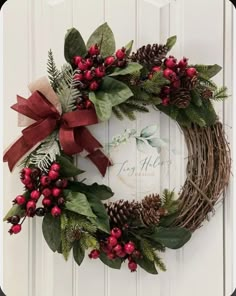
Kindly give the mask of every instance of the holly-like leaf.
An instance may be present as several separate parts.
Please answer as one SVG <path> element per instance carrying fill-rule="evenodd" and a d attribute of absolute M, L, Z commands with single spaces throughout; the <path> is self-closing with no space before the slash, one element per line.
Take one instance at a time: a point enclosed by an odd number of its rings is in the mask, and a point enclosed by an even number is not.
<path fill-rule="evenodd" d="M 109 119 L 112 113 L 112 107 L 118 105 L 122 103 L 132 96 L 134 95 L 128 86 L 122 82 L 117 80 L 110 77 L 105 77 L 101 86 L 100 91 L 99 89 L 96 93 L 94 92 L 90 92 L 89 95 L 89 99 L 94 103 L 97 115 L 101 121 L 104 121 Z"/>
<path fill-rule="evenodd" d="M 103 263 L 111 268 L 115 269 L 119 269 L 121 268 L 122 260 L 119 258 L 115 258 L 117 259 L 110 260 L 105 253 L 101 253 L 99 259 L 100 257 L 100 259 Z"/>
<path fill-rule="evenodd" d="M 23 217 L 25 215 L 25 211 L 26 210 L 22 209 L 22 207 L 16 204 L 15 205 L 14 204 L 8 212 L 3 219 L 3 221 L 7 221 L 8 219 L 9 218 L 16 215 L 16 216 Z"/>
<path fill-rule="evenodd" d="M 92 210 L 88 201 L 86 197 L 83 193 L 77 192 L 72 192 L 70 191 L 68 195 L 66 197 L 67 200 L 65 205 L 66 209 L 76 213 L 84 216 L 91 217 L 95 218 L 96 217 Z"/>
<path fill-rule="evenodd" d="M 167 40 L 166 45 L 168 49 L 169 52 L 175 44 L 177 40 L 177 36 L 172 36 L 173 37 L 169 37 Z"/>
<path fill-rule="evenodd" d="M 81 265 L 83 261 L 85 256 L 85 252 L 83 248 L 81 247 L 80 242 L 81 241 L 75 241 L 73 248 L 73 255 L 74 259 L 78 265 Z"/>
<path fill-rule="evenodd" d="M 121 76 L 131 74 L 135 72 L 137 72 L 141 70 L 142 69 L 142 65 L 138 64 L 140 63 L 131 62 L 124 68 L 120 68 L 116 67 L 112 73 L 108 75 L 111 76 Z"/>
<path fill-rule="evenodd" d="M 61 166 L 60 173 L 62 177 L 67 177 L 67 178 L 76 176 L 83 173 L 84 171 L 79 169 L 67 158 L 63 156 L 59 155 L 56 156 L 56 160 Z"/>
<path fill-rule="evenodd" d="M 61 246 L 61 221 L 60 217 L 54 217 L 49 213 L 48 213 L 43 217 L 42 229 L 44 237 L 48 245 L 53 252 L 56 252 Z"/>
<path fill-rule="evenodd" d="M 172 227 L 168 228 L 162 227 L 159 227 L 155 228 L 152 234 L 151 236 L 150 234 L 150 239 L 154 241 L 162 244 L 166 247 L 172 249 L 176 249 L 180 248 L 190 240 L 191 236 L 191 232 L 185 228 L 177 227 Z"/>
<path fill-rule="evenodd" d="M 85 56 L 87 52 L 86 46 L 84 41 L 81 35 L 77 29 L 73 28 L 72 28 L 68 30 L 66 35 L 65 37 L 64 50 L 64 54 L 65 58 L 68 63 L 73 64 L 73 60 L 74 56 Z"/>
<path fill-rule="evenodd" d="M 153 274 L 158 274 L 157 269 L 156 271 L 155 263 L 149 260 L 145 257 L 141 258 L 143 259 L 136 259 L 137 264 L 142 268 L 149 273 L 155 275 Z"/>
<path fill-rule="evenodd" d="M 148 138 L 152 136 L 156 133 L 158 128 L 157 125 L 151 125 L 149 126 L 145 127 L 147 128 L 142 129 L 140 136 L 146 138 Z"/>
<path fill-rule="evenodd" d="M 95 30 L 89 38 L 88 42 L 87 43 L 87 48 L 88 48 L 93 45 L 97 44 L 99 47 L 101 55 L 104 57 L 111 55 L 115 52 L 116 47 L 115 45 L 115 41 L 113 33 L 111 29 L 108 25 L 107 23 L 104 23 Z"/>
<path fill-rule="evenodd" d="M 204 77 L 209 79 L 213 77 L 217 74 L 222 70 L 222 67 L 216 64 L 212 65 L 196 65 L 194 66 L 199 73 L 199 75 L 203 75 Z"/>
<path fill-rule="evenodd" d="M 114 194 L 110 188 L 111 187 L 109 187 L 105 185 L 100 185 L 96 183 L 89 185 L 79 182 L 75 182 L 71 181 L 68 184 L 68 188 L 72 191 L 76 191 L 86 194 L 84 195 L 88 195 L 91 197 L 98 198 L 101 200 L 106 200 L 112 197 Z"/>
<path fill-rule="evenodd" d="M 125 45 L 126 53 L 127 56 L 129 56 L 132 50 L 133 45 L 134 41 L 132 40 L 127 44 Z"/>

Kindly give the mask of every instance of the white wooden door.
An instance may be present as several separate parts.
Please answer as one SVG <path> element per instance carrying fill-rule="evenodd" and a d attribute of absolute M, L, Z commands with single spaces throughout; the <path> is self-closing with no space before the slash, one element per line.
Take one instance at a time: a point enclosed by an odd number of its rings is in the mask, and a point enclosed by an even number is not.
<path fill-rule="evenodd" d="M 64 36 L 67 29 L 73 26 L 80 30 L 86 40 L 97 26 L 107 21 L 115 34 L 118 48 L 134 38 L 134 48 L 148 43 L 165 42 L 166 38 L 176 34 L 179 39 L 173 53 L 178 57 L 187 56 L 192 63 L 221 64 L 225 69 L 216 79 L 217 84 L 227 84 L 232 94 L 232 7 L 228 0 L 85 0 L 8 0 L 3 9 L 4 33 L 3 37 L 4 61 L 4 147 L 8 146 L 21 133 L 17 126 L 17 115 L 9 108 L 15 102 L 16 94 L 28 97 L 27 86 L 29 82 L 46 74 L 47 51 L 52 48 L 58 66 L 64 63 L 63 50 Z M 157 276 L 148 275 L 141 270 L 131 274 L 125 267 L 118 271 L 109 269 L 98 262 L 86 260 L 81 267 L 76 266 L 71 257 L 66 264 L 60 255 L 51 252 L 44 241 L 41 230 L 41 220 L 38 218 L 26 224 L 21 234 L 13 237 L 7 234 L 8 225 L 4 227 L 4 269 L 3 287 L 7 296 L 76 296 L 81 295 L 116 296 L 120 295 L 139 296 L 228 296 L 232 291 L 232 240 L 233 186 L 226 191 L 226 200 L 217 205 L 216 212 L 210 223 L 206 222 L 204 227 L 194 233 L 192 240 L 183 248 L 177 251 L 168 251 L 163 255 L 168 271 Z M 155 124 L 159 127 L 156 136 L 166 140 L 168 146 L 159 153 L 149 150 L 144 153 L 137 150 L 135 140 L 131 138 L 127 144 L 114 148 L 108 147 L 115 164 L 104 178 L 100 177 L 86 160 L 78 159 L 79 165 L 87 170 L 86 177 L 92 182 L 107 183 L 115 192 L 114 199 L 138 199 L 151 192 L 160 192 L 165 188 L 179 190 L 184 181 L 186 151 L 182 135 L 175 123 L 159 112 L 153 111 L 147 115 L 139 114 L 137 120 L 133 122 L 126 120 L 120 122 L 115 118 L 94 128 L 93 132 L 105 147 L 115 139 L 111 137 L 123 134 L 126 128 L 139 132 L 148 125 Z M 18 172 L 10 173 L 4 164 L 4 212 L 10 207 L 11 201 L 22 189 L 18 179 Z M 232 97 L 224 106 L 220 102 L 217 106 L 218 114 L 223 121 L 230 140 L 232 131 Z"/>

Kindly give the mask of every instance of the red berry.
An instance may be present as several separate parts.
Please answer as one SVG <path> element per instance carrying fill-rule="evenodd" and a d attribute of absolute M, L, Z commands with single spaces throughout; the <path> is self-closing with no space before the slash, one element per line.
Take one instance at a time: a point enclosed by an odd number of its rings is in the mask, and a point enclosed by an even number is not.
<path fill-rule="evenodd" d="M 76 106 L 78 110 L 84 110 L 85 109 L 85 105 L 82 103 L 78 104 L 76 105 L 78 106 Z"/>
<path fill-rule="evenodd" d="M 26 207 L 29 212 L 31 212 L 35 210 L 36 209 L 36 205 L 35 201 L 30 200 L 29 202 L 28 200 Z"/>
<path fill-rule="evenodd" d="M 74 75 L 74 80 L 81 81 L 84 79 L 84 75 L 82 73 L 78 73 Z"/>
<path fill-rule="evenodd" d="M 33 190 L 34 186 L 33 183 L 28 183 L 30 184 L 25 185 L 28 190 Z"/>
<path fill-rule="evenodd" d="M 123 258 L 127 255 L 126 254 L 123 250 L 120 252 L 116 253 L 117 256 L 121 258 Z"/>
<path fill-rule="evenodd" d="M 83 58 L 80 56 L 75 56 L 74 59 L 74 64 L 77 65 L 78 65 L 78 63 L 82 61 Z"/>
<path fill-rule="evenodd" d="M 59 188 L 54 187 L 53 189 L 52 187 L 52 196 L 55 197 L 59 197 L 61 194 L 62 190 Z"/>
<path fill-rule="evenodd" d="M 68 184 L 68 180 L 66 179 L 62 179 L 63 183 L 63 186 L 61 187 L 66 188 Z"/>
<path fill-rule="evenodd" d="M 23 168 L 21 172 L 22 173 L 29 176 L 31 175 L 32 169 L 27 167 L 25 168 Z"/>
<path fill-rule="evenodd" d="M 51 210 L 51 213 L 53 217 L 57 217 L 61 215 L 61 210 L 58 206 L 54 206 Z"/>
<path fill-rule="evenodd" d="M 90 90 L 93 91 L 97 90 L 99 86 L 98 82 L 96 81 L 92 81 L 89 86 Z"/>
<path fill-rule="evenodd" d="M 60 165 L 59 163 L 53 163 L 50 168 L 50 170 L 57 171 L 57 172 L 60 171 L 61 166 Z"/>
<path fill-rule="evenodd" d="M 47 176 L 43 176 L 40 178 L 40 182 L 42 186 L 47 186 L 51 183 L 51 179 Z"/>
<path fill-rule="evenodd" d="M 89 68 L 91 68 L 93 65 L 93 60 L 89 58 L 88 59 L 87 58 L 85 62 L 87 66 Z"/>
<path fill-rule="evenodd" d="M 65 199 L 63 197 L 59 197 L 57 201 L 57 203 L 59 206 L 63 206 L 65 203 Z"/>
<path fill-rule="evenodd" d="M 51 180 L 55 180 L 58 179 L 59 175 L 59 172 L 54 170 L 50 170 L 48 174 L 48 175 Z"/>
<path fill-rule="evenodd" d="M 130 272 L 135 272 L 137 269 L 137 263 L 133 261 L 130 261 L 128 264 L 128 268 L 132 271 Z"/>
<path fill-rule="evenodd" d="M 46 207 L 50 207 L 52 203 L 51 199 L 50 199 L 47 197 L 46 197 L 42 200 L 42 204 Z"/>
<path fill-rule="evenodd" d="M 87 65 L 84 61 L 80 61 L 82 62 L 79 62 L 77 66 L 78 66 L 79 70 L 83 71 L 87 70 L 88 66 Z"/>
<path fill-rule="evenodd" d="M 42 191 L 42 193 L 44 196 L 45 197 L 49 197 L 51 194 L 51 190 L 48 188 L 44 188 Z"/>
<path fill-rule="evenodd" d="M 100 254 L 100 251 L 96 249 L 94 250 L 92 250 L 89 255 L 90 260 L 91 259 L 95 259 L 99 258 Z"/>
<path fill-rule="evenodd" d="M 90 81 L 91 80 L 93 79 L 94 75 L 94 73 L 90 70 L 89 70 L 85 72 L 84 77 L 85 79 Z"/>
<path fill-rule="evenodd" d="M 110 252 L 107 254 L 108 259 L 112 260 L 116 258 L 114 257 L 116 257 L 114 253 Z"/>
<path fill-rule="evenodd" d="M 122 249 L 122 245 L 118 244 L 113 248 L 113 251 L 117 253 L 117 254 L 121 252 L 122 252 L 123 248 Z"/>
<path fill-rule="evenodd" d="M 174 81 L 171 83 L 171 86 L 175 88 L 180 88 L 181 83 L 179 79 Z"/>
<path fill-rule="evenodd" d="M 17 225 L 13 225 L 9 231 L 10 234 L 16 234 L 20 232 L 21 230 L 21 224 L 15 224 Z"/>
<path fill-rule="evenodd" d="M 121 237 L 122 233 L 122 231 L 118 228 L 116 227 L 111 230 L 111 235 L 118 239 L 119 238 Z"/>
<path fill-rule="evenodd" d="M 134 251 L 132 255 L 136 258 L 138 259 L 142 257 L 141 253 L 139 252 L 141 251 L 135 250 Z"/>
<path fill-rule="evenodd" d="M 35 200 L 36 202 L 38 200 L 41 194 L 38 190 L 33 190 L 30 195 L 31 199 Z"/>
<path fill-rule="evenodd" d="M 118 49 L 116 52 L 116 57 L 120 60 L 124 59 L 126 55 L 124 46 L 122 49 Z"/>
<path fill-rule="evenodd" d="M 86 109 L 90 109 L 93 105 L 93 103 L 89 100 L 88 99 L 85 103 L 85 107 Z"/>
<path fill-rule="evenodd" d="M 171 81 L 175 81 L 177 77 L 176 73 L 172 70 L 168 68 L 163 71 L 163 76 L 169 80 Z"/>
<path fill-rule="evenodd" d="M 10 223 L 14 225 L 18 224 L 20 220 L 20 217 L 17 215 L 15 215 L 7 219 L 8 223 Z"/>
<path fill-rule="evenodd" d="M 89 48 L 89 54 L 92 56 L 97 55 L 101 52 L 100 51 L 97 44 L 93 45 Z"/>
<path fill-rule="evenodd" d="M 30 176 L 26 175 L 24 175 L 24 176 L 21 180 L 21 182 L 25 185 L 27 185 L 31 183 L 31 181 L 32 181 Z"/>
<path fill-rule="evenodd" d="M 170 102 L 170 99 L 167 97 L 166 97 L 162 99 L 162 105 L 164 106 L 168 106 Z"/>
<path fill-rule="evenodd" d="M 188 68 L 186 69 L 186 73 L 188 77 L 192 78 L 197 75 L 197 70 L 193 67 Z"/>
<path fill-rule="evenodd" d="M 101 78 L 104 76 L 105 76 L 105 71 L 104 67 L 99 67 L 95 69 L 95 73 L 96 77 Z"/>
<path fill-rule="evenodd" d="M 164 63 L 167 68 L 171 68 L 171 69 L 175 68 L 177 64 L 177 60 L 173 57 L 168 57 L 170 58 L 165 59 Z"/>
<path fill-rule="evenodd" d="M 166 86 L 164 86 L 163 88 L 162 86 L 161 92 L 166 95 L 169 95 L 170 93 L 170 87 Z"/>
<path fill-rule="evenodd" d="M 135 244 L 134 243 L 130 241 L 131 242 L 126 243 L 124 247 L 124 252 L 125 250 L 126 254 L 132 254 L 135 249 Z"/>
<path fill-rule="evenodd" d="M 105 65 L 109 66 L 113 64 L 115 62 L 115 58 L 112 56 L 110 56 L 106 58 L 105 61 Z"/>
<path fill-rule="evenodd" d="M 23 195 L 19 195 L 15 198 L 14 202 L 18 204 L 19 205 L 24 205 L 26 201 L 26 199 Z"/>
<path fill-rule="evenodd" d="M 112 247 L 113 247 L 117 245 L 117 239 L 113 236 L 108 237 L 108 241 L 107 239 L 108 245 L 110 245 Z"/>
<path fill-rule="evenodd" d="M 158 72 L 162 71 L 162 68 L 159 66 L 154 66 L 152 69 L 153 72 Z"/>
<path fill-rule="evenodd" d="M 179 61 L 178 66 L 178 67 L 182 69 L 187 67 L 188 63 L 188 59 L 184 57 L 184 58 Z"/>
<path fill-rule="evenodd" d="M 149 73 L 148 75 L 148 79 L 151 80 L 153 77 L 153 73 Z"/>

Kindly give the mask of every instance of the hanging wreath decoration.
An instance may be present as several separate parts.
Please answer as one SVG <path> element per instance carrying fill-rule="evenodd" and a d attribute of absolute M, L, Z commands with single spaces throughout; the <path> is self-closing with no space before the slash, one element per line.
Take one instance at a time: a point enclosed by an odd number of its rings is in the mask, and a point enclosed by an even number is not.
<path fill-rule="evenodd" d="M 13 205 L 3 220 L 12 224 L 10 234 L 20 233 L 23 222 L 28 217 L 43 216 L 42 229 L 44 237 L 52 251 L 60 253 L 67 259 L 72 249 L 75 261 L 80 265 L 85 257 L 85 250 L 90 249 L 89 258 L 94 259 L 98 258 L 109 267 L 119 269 L 123 262 L 128 262 L 128 268 L 132 271 L 136 271 L 138 265 L 151 274 L 157 274 L 157 268 L 165 271 L 165 266 L 158 254 L 167 248 L 178 249 L 188 242 L 193 231 L 199 228 L 220 197 L 229 180 L 231 163 L 229 146 L 226 140 L 223 128 L 215 112 L 212 101 L 224 100 L 227 96 L 225 87 L 218 88 L 211 79 L 222 69 L 217 65 L 189 65 L 187 57 L 177 61 L 175 57 L 166 55 L 176 43 L 176 36 L 170 37 L 165 45 L 152 44 L 144 46 L 132 53 L 132 41 L 120 49 L 116 50 L 114 36 L 106 22 L 94 31 L 86 45 L 79 32 L 74 28 L 68 30 L 65 39 L 64 53 L 67 62 L 60 71 L 56 67 L 51 50 L 49 51 L 48 64 L 49 81 L 44 77 L 29 85 L 31 96 L 27 99 L 17 96 L 17 103 L 11 107 L 18 112 L 21 125 L 27 126 L 22 132 L 22 136 L 4 153 L 4 160 L 12 171 L 16 164 L 21 164 L 20 179 L 24 186 L 24 192 L 14 198 Z M 149 112 L 148 105 L 166 114 L 179 125 L 183 132 L 188 150 L 187 178 L 177 199 L 175 193 L 166 190 L 160 195 L 155 193 L 145 197 L 140 201 L 128 201 L 104 202 L 114 195 L 109 187 L 95 183 L 89 186 L 75 177 L 83 172 L 73 164 L 73 155 L 79 154 L 93 162 L 103 176 L 112 162 L 102 151 L 102 146 L 86 127 L 109 119 L 113 112 L 120 120 L 125 116 L 131 120 L 135 119 L 135 112 Z"/>

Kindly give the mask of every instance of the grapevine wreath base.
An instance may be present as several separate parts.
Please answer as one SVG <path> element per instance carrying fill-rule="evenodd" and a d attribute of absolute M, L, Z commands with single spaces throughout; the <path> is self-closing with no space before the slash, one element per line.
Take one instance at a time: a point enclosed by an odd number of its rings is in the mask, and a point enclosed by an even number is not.
<path fill-rule="evenodd" d="M 53 252 L 61 253 L 67 260 L 72 249 L 75 261 L 80 265 L 84 258 L 86 249 L 90 249 L 89 258 L 99 259 L 109 267 L 119 269 L 125 261 L 131 271 L 136 271 L 138 265 L 151 274 L 157 274 L 157 268 L 165 271 L 165 266 L 158 254 L 168 248 L 176 249 L 183 246 L 190 238 L 193 231 L 200 227 L 220 197 L 229 180 L 231 163 L 229 146 L 225 137 L 224 130 L 215 112 L 212 102 L 227 98 L 226 87 L 218 88 L 211 79 L 222 69 L 217 65 L 189 65 L 187 57 L 179 60 L 167 54 L 176 42 L 176 36 L 170 37 L 165 45 L 152 44 L 144 46 L 132 53 L 132 41 L 120 49 L 116 50 L 114 36 L 109 26 L 105 23 L 95 30 L 86 45 L 79 32 L 73 28 L 68 31 L 65 38 L 65 58 L 67 62 L 60 71 L 56 67 L 52 52 L 49 51 L 48 67 L 49 81 L 44 77 L 29 85 L 31 95 L 27 100 L 17 95 L 17 103 L 11 107 L 19 113 L 21 125 L 27 126 L 22 132 L 22 136 L 3 155 L 11 171 L 17 164 L 21 166 L 20 179 L 24 186 L 24 192 L 13 199 L 13 206 L 3 220 L 11 222 L 10 235 L 19 233 L 26 218 L 43 217 L 42 229 L 45 240 Z M 95 183 L 90 185 L 85 180 L 81 181 L 77 176 L 84 173 L 73 163 L 73 155 L 79 154 L 93 162 L 103 176 L 112 162 L 102 150 L 102 146 L 88 130 L 87 126 L 108 120 L 113 112 L 121 121 L 125 115 L 131 120 L 135 119 L 135 112 L 149 112 L 150 107 L 163 112 L 179 125 L 184 135 L 188 150 L 187 178 L 178 199 L 173 191 L 165 190 L 160 194 L 153 193 L 139 201 L 133 200 L 106 201 L 114 195 L 109 187 Z M 146 130 L 146 139 L 154 148 L 156 143 L 148 136 L 150 131 Z"/>

